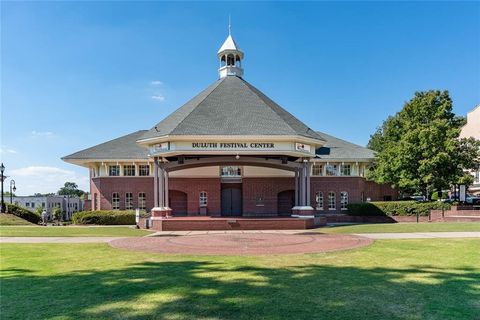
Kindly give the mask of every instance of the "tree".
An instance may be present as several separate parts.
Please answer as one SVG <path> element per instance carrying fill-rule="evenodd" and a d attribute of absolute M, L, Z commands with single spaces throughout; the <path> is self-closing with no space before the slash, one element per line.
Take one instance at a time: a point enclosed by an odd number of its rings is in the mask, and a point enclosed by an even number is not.
<path fill-rule="evenodd" d="M 57 222 L 59 225 L 61 220 L 62 220 L 63 214 L 63 210 L 62 212 L 61 208 L 57 207 L 53 210 L 53 218 L 58 221 Z"/>
<path fill-rule="evenodd" d="M 64 186 L 58 191 L 58 195 L 76 196 L 81 197 L 85 192 L 81 190 L 78 189 L 78 185 L 76 183 L 72 182 L 65 182 Z"/>
<path fill-rule="evenodd" d="M 452 101 L 447 91 L 431 91 L 416 92 L 414 97 L 406 103 L 401 111 L 385 120 L 380 128 L 371 136 L 368 146 L 375 151 L 377 156 L 371 169 L 368 173 L 368 177 L 380 183 L 387 183 L 395 186 L 402 192 L 411 193 L 420 192 L 426 196 L 434 190 L 440 190 L 451 187 L 451 185 L 468 181 L 469 177 L 465 170 L 478 168 L 480 156 L 480 142 L 472 138 L 466 139 L 459 139 L 460 130 L 465 123 L 464 117 L 457 117 L 452 111 Z"/>

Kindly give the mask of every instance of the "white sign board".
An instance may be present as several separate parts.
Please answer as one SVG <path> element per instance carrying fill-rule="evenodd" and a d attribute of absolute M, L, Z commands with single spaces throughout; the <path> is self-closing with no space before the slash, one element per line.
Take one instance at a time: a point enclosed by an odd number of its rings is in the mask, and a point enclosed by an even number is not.
<path fill-rule="evenodd" d="M 466 200 L 466 186 L 464 185 L 460 185 L 459 188 L 459 199 L 461 202 L 465 202 Z"/>
<path fill-rule="evenodd" d="M 306 144 L 298 143 L 296 143 L 295 146 L 296 151 L 307 152 L 309 152 L 310 154 L 311 149 L 310 145 Z"/>

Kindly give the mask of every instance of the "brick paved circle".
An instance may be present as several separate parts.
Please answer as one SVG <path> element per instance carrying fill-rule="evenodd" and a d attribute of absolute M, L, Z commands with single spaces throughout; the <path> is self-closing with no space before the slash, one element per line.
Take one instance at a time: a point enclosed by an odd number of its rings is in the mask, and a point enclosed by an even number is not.
<path fill-rule="evenodd" d="M 280 254 L 311 253 L 335 251 L 367 246 L 373 243 L 373 240 L 363 237 L 351 235 L 308 233 L 299 234 L 259 233 L 230 234 L 214 234 L 179 236 L 170 236 L 116 239 L 110 242 L 110 246 L 136 251 L 158 253 L 208 255 L 257 255 Z"/>

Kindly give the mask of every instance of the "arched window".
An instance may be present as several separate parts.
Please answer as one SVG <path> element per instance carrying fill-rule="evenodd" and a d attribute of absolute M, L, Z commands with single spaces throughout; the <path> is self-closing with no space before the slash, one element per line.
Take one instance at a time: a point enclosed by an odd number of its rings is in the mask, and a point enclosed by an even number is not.
<path fill-rule="evenodd" d="M 331 210 L 336 210 L 336 197 L 335 192 L 331 191 L 330 191 L 328 195 L 328 209 Z"/>
<path fill-rule="evenodd" d="M 344 191 L 342 191 L 341 194 L 341 210 L 347 210 L 348 200 L 348 192 Z"/>
<path fill-rule="evenodd" d="M 120 196 L 118 192 L 114 192 L 112 195 L 112 209 L 115 210 L 119 210 L 120 208 Z"/>
<path fill-rule="evenodd" d="M 323 203 L 324 201 L 323 196 L 323 192 L 319 191 L 320 192 L 316 192 L 315 201 L 316 199 L 316 210 L 323 210 L 324 205 Z"/>
<path fill-rule="evenodd" d="M 146 193 L 142 192 L 141 191 L 138 195 L 138 208 L 142 210 L 145 210 L 146 208 Z"/>
<path fill-rule="evenodd" d="M 129 192 L 128 192 L 126 193 L 125 194 L 125 210 L 132 210 L 133 208 L 133 193 Z"/>
<path fill-rule="evenodd" d="M 207 205 L 208 200 L 207 196 L 207 192 L 203 191 L 201 191 L 199 195 L 199 203 L 200 207 L 206 207 Z"/>

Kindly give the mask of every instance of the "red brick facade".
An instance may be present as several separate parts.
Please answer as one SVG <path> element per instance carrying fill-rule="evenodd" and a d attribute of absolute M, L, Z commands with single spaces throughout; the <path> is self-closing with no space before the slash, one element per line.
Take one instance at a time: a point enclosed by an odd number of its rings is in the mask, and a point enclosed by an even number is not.
<path fill-rule="evenodd" d="M 316 212 L 341 212 L 340 193 L 346 191 L 348 195 L 348 203 L 360 202 L 369 198 L 373 201 L 389 199 L 396 200 L 396 191 L 389 186 L 376 184 L 359 177 L 311 177 L 311 206 L 316 208 L 316 193 L 320 191 L 323 195 L 323 210 Z M 243 216 L 267 216 L 288 215 L 283 208 L 290 207 L 288 200 L 293 204 L 294 191 L 295 187 L 293 178 L 281 177 L 277 178 L 242 178 L 242 200 Z M 178 213 L 197 216 L 200 212 L 199 195 L 201 191 L 207 192 L 208 197 L 207 210 L 206 214 L 212 216 L 221 216 L 221 194 L 222 184 L 220 178 L 171 178 L 169 182 L 170 195 L 169 200 L 174 215 Z M 146 193 L 146 210 L 150 211 L 154 206 L 153 183 L 153 177 L 98 177 L 91 180 L 92 209 L 112 210 L 112 196 L 115 191 L 120 194 L 120 210 L 125 210 L 125 194 L 129 192 L 133 193 L 133 207 L 137 208 L 139 204 L 139 193 Z M 335 192 L 335 210 L 328 210 L 328 192 Z"/>

